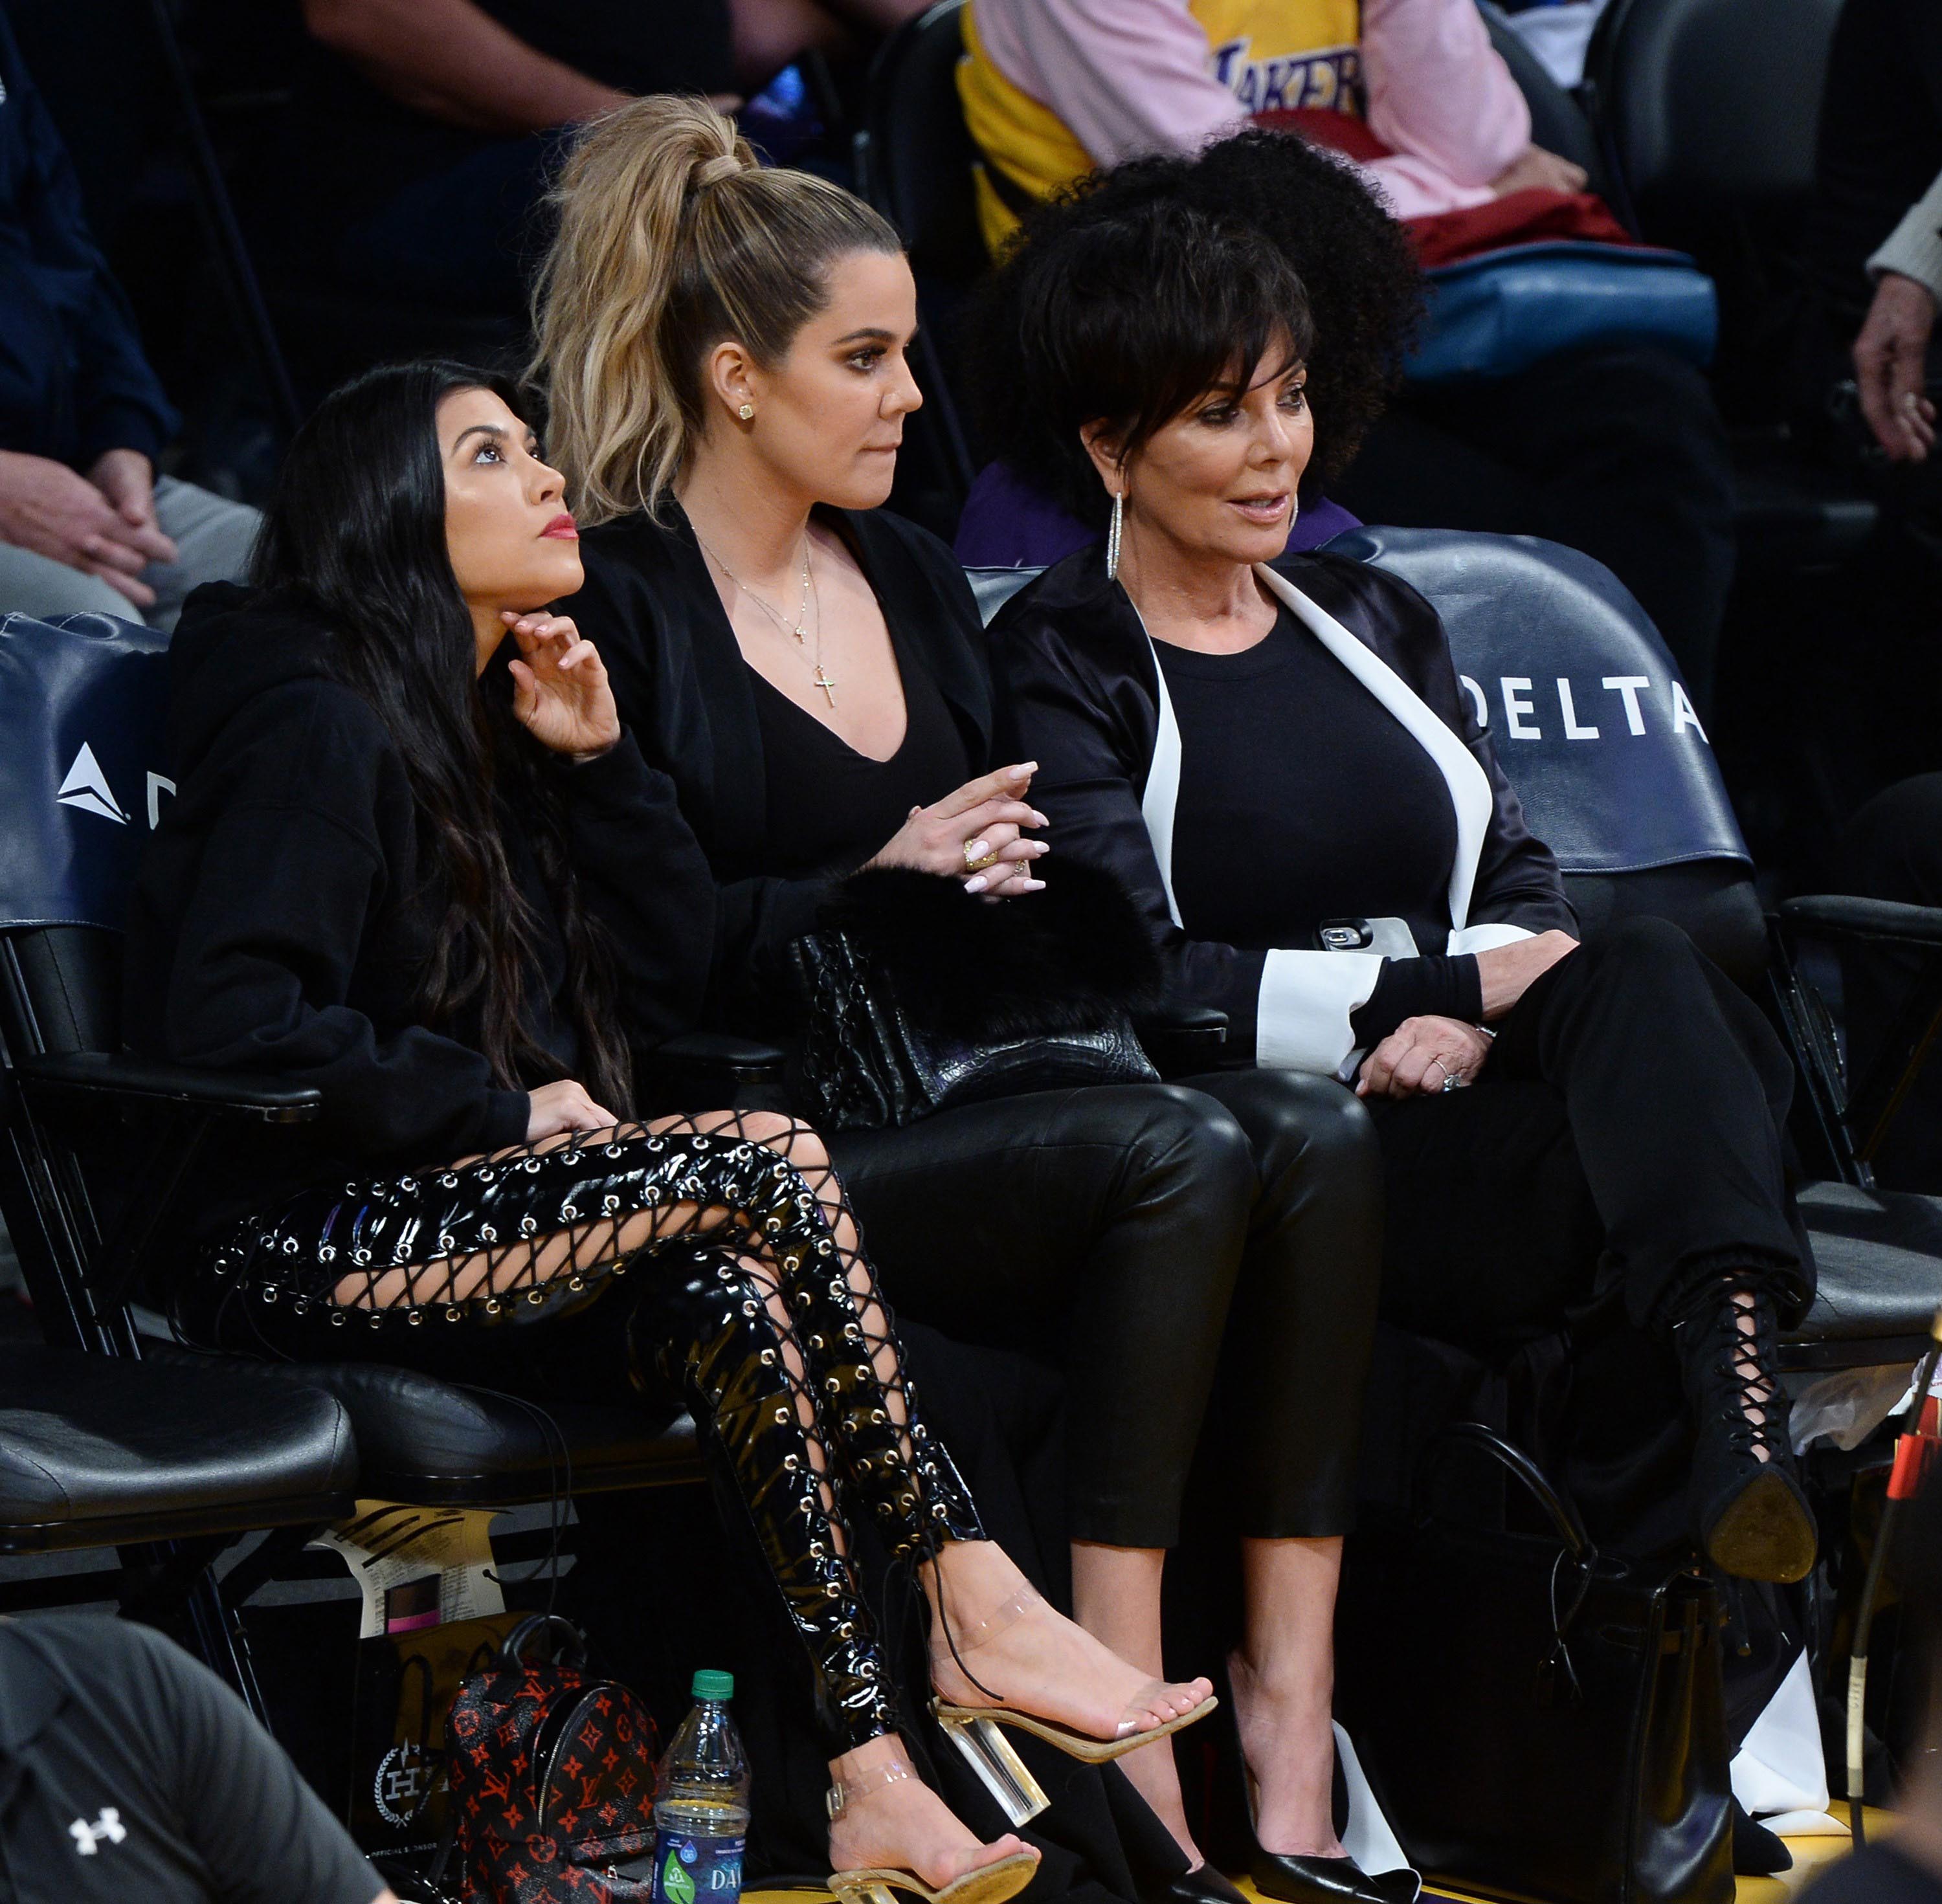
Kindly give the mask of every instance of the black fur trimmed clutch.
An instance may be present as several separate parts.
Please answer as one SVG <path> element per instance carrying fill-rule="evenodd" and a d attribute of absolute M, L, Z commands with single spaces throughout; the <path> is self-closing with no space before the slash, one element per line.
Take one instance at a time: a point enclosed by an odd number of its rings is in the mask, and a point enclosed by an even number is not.
<path fill-rule="evenodd" d="M 994 905 L 966 895 L 957 881 L 900 868 L 871 869 L 852 876 L 823 909 L 819 929 L 790 946 L 788 963 L 805 1025 L 797 1083 L 816 1122 L 833 1129 L 899 1127 L 945 1108 L 1033 1090 L 1158 1079 L 1133 1030 L 1133 1013 L 1156 1005 L 1162 991 L 1157 952 L 1132 901 L 1111 874 L 1062 860 L 1042 893 Z"/>

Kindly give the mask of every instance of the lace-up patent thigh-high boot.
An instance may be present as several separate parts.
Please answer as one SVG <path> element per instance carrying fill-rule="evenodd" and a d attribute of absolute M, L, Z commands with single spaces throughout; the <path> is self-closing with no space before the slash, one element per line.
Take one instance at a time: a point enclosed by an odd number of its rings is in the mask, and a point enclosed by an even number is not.
<path fill-rule="evenodd" d="M 812 1396 L 792 1367 L 792 1344 L 768 1307 L 769 1285 L 750 1266 L 720 1250 L 694 1244 L 662 1252 L 654 1282 L 629 1324 L 636 1367 L 652 1370 L 668 1394 L 680 1396 L 718 1446 L 788 1614 L 811 1662 L 819 1725 L 835 1751 L 848 1751 L 899 1728 L 899 1715 L 858 1581 L 835 1522 L 835 1470 Z"/>

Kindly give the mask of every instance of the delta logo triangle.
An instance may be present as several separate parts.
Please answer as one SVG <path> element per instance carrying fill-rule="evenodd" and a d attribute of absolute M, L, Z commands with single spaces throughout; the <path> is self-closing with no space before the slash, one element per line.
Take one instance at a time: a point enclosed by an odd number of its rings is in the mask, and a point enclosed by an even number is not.
<path fill-rule="evenodd" d="M 57 802 L 123 825 L 129 824 L 129 816 L 120 808 L 90 745 L 83 744 L 57 793 Z"/>

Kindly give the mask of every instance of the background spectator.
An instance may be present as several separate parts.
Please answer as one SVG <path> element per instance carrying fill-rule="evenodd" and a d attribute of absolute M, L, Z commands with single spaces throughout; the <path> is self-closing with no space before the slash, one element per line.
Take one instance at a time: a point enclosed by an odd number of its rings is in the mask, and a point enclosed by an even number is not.
<path fill-rule="evenodd" d="M 255 511 L 156 472 L 156 459 L 178 421 L 144 355 L 125 300 L 89 232 L 68 155 L 28 74 L 0 8 L 0 613 L 135 612 L 168 628 L 193 586 L 240 572 L 257 527 Z"/>
<path fill-rule="evenodd" d="M 806 51 L 859 51 L 920 10 L 924 0 L 684 0 L 683 5 L 605 0 L 561 8 L 540 0 L 303 0 L 314 57 L 301 86 L 286 170 L 308 188 L 299 229 L 345 279 L 431 305 L 517 317 L 524 313 L 525 270 L 541 247 L 533 215 L 571 128 L 639 95 L 663 91 L 700 93 L 730 105 Z"/>
<path fill-rule="evenodd" d="M 1337 0 L 971 0 L 959 90 L 984 160 L 978 186 L 987 238 L 1001 239 L 1022 211 L 1083 171 L 1153 149 L 1190 154 L 1264 114 L 1319 142 L 1346 148 L 1368 185 L 1404 220 L 1456 215 L 1520 191 L 1577 193 L 1587 182 L 1579 168 L 1530 143 L 1530 111 L 1471 0 L 1374 0 L 1361 9 Z M 1404 525 L 1538 534 L 1578 548 L 1605 562 L 1637 595 L 1674 651 L 1696 704 L 1707 706 L 1734 560 L 1732 472 L 1723 424 L 1702 373 L 1659 346 L 1622 341 L 1551 356 L 1515 375 L 1404 390 L 1330 489 L 1334 500 L 1362 519 Z M 1252 182 L 1237 210 L 1285 244 L 1267 196 Z M 1328 258 L 1291 253 L 1306 277 L 1329 269 Z"/>
<path fill-rule="evenodd" d="M 1849 374 L 1851 344 L 1866 421 L 1891 460 L 1922 461 L 1932 439 L 1932 412 L 1922 410 L 1920 391 L 1937 297 L 1942 292 L 1942 12 L 1927 0 L 1846 0 L 1833 39 L 1822 105 L 1814 195 L 1807 222 L 1806 257 L 1811 300 L 1802 347 L 1807 402 L 1824 415 L 1827 387 Z"/>

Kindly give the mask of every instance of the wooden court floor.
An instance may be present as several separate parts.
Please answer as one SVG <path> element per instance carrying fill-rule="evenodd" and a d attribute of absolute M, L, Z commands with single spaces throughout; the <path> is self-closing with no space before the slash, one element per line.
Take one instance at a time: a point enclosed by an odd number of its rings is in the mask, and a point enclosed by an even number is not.
<path fill-rule="evenodd" d="M 1782 1904 L 1797 1893 L 1817 1872 L 1846 1852 L 1849 1841 L 1843 1837 L 1803 1837 L 1785 1840 L 1794 1857 L 1793 1869 L 1777 1878 L 1741 1878 L 1737 1884 L 1735 1904 Z M 750 1890 L 744 1894 L 749 1904 L 811 1904 L 826 1894 L 801 1890 L 770 1891 Z M 1487 1904 L 1467 1893 L 1438 1888 L 1425 1890 L 1423 1904 Z M 1870 1836 L 1891 1828 L 1892 1815 L 1872 1809 L 1867 1814 L 1867 1827 Z M 1261 1897 L 1245 1879 L 1239 1879 L 1239 1887 L 1252 1900 Z M 1260 1900 L 1260 1904 L 1273 1904 L 1273 1900 Z"/>

